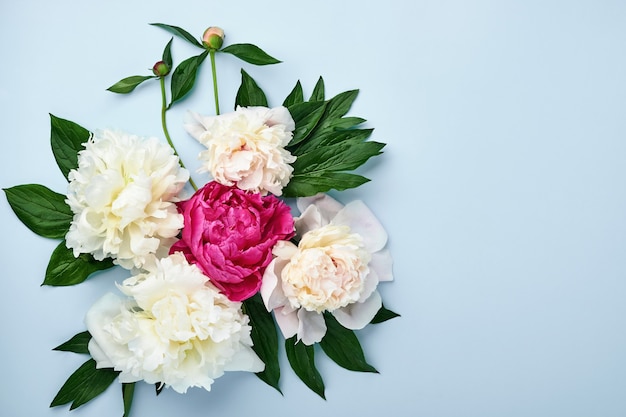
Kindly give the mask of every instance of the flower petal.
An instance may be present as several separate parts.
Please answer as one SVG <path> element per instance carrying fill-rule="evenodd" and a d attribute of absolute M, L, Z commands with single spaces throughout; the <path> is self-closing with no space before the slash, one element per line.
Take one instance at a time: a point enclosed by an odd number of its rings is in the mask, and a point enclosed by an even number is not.
<path fill-rule="evenodd" d="M 299 309 L 297 314 L 299 319 L 298 335 L 298 339 L 302 341 L 305 345 L 311 345 L 321 341 L 326 332 L 327 328 L 322 314 L 305 310 L 304 308 Z"/>
<path fill-rule="evenodd" d="M 354 233 L 358 233 L 363 237 L 365 244 L 367 250 L 373 253 L 383 249 L 387 241 L 387 233 L 381 224 L 368 207 L 360 200 L 349 202 L 332 220 L 333 224 L 349 226 Z"/>
<path fill-rule="evenodd" d="M 332 312 L 332 313 L 339 323 L 346 328 L 356 330 L 364 328 L 373 318 L 381 307 L 382 305 L 382 300 L 379 293 L 376 290 L 367 300 L 361 303 L 354 303 L 350 305 Z"/>
<path fill-rule="evenodd" d="M 385 249 L 372 254 L 372 258 L 368 266 L 377 273 L 378 279 L 380 282 L 391 281 L 393 280 L 393 260 L 390 251 Z"/>
<path fill-rule="evenodd" d="M 274 315 L 277 323 L 282 332 L 284 337 L 287 339 L 294 336 L 298 331 L 299 324 L 299 320 L 297 314 L 297 310 L 292 310 L 288 311 L 285 307 L 279 307 L 274 310 Z"/>
<path fill-rule="evenodd" d="M 319 211 L 324 221 L 322 225 L 327 224 L 343 207 L 343 205 L 328 195 L 326 194 L 320 193 L 314 196 L 299 198 L 297 200 L 297 206 L 301 213 L 305 211 L 308 206 L 315 205 Z"/>

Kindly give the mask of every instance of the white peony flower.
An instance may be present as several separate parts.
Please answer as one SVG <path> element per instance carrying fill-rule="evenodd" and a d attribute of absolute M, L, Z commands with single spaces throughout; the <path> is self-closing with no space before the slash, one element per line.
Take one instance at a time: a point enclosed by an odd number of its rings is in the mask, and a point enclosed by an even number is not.
<path fill-rule="evenodd" d="M 241 303 L 232 302 L 217 290 L 195 265 L 188 264 L 183 255 L 178 253 L 156 261 L 156 270 L 131 277 L 124 281 L 120 288 L 130 298 L 125 300 L 110 293 L 95 303 L 87 313 L 85 321 L 92 338 L 89 344 L 89 351 L 99 368 L 113 368 L 120 372 L 119 382 L 133 382 L 144 380 L 148 383 L 163 383 L 180 393 L 185 393 L 189 387 L 201 387 L 209 391 L 212 383 L 226 371 L 240 371 L 259 372 L 264 369 L 264 364 L 253 351 L 248 317 L 241 310 Z"/>
<path fill-rule="evenodd" d="M 271 193 L 278 196 L 282 195 L 282 188 L 288 184 L 293 170 L 290 164 L 297 159 L 284 148 L 292 138 L 295 124 L 288 110 L 284 107 L 269 108 L 263 107 L 238 107 L 235 112 L 228 113 L 217 116 L 201 116 L 192 112 L 193 121 L 185 125 L 186 130 L 208 149 L 200 153 L 200 158 L 203 164 L 201 171 L 209 171 L 215 181 L 228 186 L 236 185 L 239 189 L 264 194 Z"/>
<path fill-rule="evenodd" d="M 188 170 L 180 168 L 178 158 L 170 147 L 155 138 L 144 138 L 120 132 L 106 130 L 97 132 L 90 138 L 78 155 L 78 168 L 70 171 L 67 202 L 75 214 L 66 238 L 67 247 L 73 249 L 74 256 L 84 253 L 91 253 L 98 261 L 108 257 L 114 258 L 115 262 L 128 269 L 135 267 L 139 268 L 154 260 L 155 255 L 159 257 L 166 256 L 170 247 L 183 224 L 183 219 L 173 202 L 179 201 L 178 195 L 189 178 Z"/>
<path fill-rule="evenodd" d="M 379 282 L 392 280 L 392 259 L 388 250 L 384 249 L 387 241 L 387 234 L 372 212 L 359 200 L 344 206 L 327 195 L 320 194 L 312 197 L 298 199 L 297 204 L 302 214 L 295 222 L 297 236 L 301 237 L 298 246 L 288 241 L 279 241 L 272 252 L 276 256 L 265 271 L 261 289 L 261 294 L 268 311 L 274 311 L 276 320 L 285 338 L 296 336 L 308 346 L 321 341 L 327 330 L 323 313 L 330 312 L 340 324 L 349 329 L 361 329 L 370 322 L 382 305 L 381 297 L 376 289 Z"/>

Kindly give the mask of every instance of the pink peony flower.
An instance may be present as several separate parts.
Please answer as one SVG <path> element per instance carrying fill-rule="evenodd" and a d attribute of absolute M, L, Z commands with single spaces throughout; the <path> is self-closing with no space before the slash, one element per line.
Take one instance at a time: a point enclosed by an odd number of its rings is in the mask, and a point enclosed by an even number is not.
<path fill-rule="evenodd" d="M 211 281 L 219 289 L 232 301 L 242 301 L 254 295 L 260 288 L 265 267 L 272 261 L 272 249 L 277 241 L 290 239 L 294 233 L 294 221 L 288 206 L 277 198 L 271 195 L 263 196 L 220 184 L 212 181 L 200 189 L 188 200 L 178 203 L 178 207 L 184 218 L 184 226 L 181 239 L 171 247 L 170 253 L 182 252 L 190 263 L 196 264 Z"/>

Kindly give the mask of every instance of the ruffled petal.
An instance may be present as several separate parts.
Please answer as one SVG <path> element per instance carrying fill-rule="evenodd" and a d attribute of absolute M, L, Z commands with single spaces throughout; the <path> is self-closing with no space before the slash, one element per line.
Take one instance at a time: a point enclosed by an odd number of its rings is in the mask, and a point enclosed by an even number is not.
<path fill-rule="evenodd" d="M 366 249 L 370 252 L 373 253 L 383 249 L 387 242 L 387 233 L 381 224 L 368 207 L 361 200 L 356 200 L 346 205 L 332 220 L 333 224 L 349 226 L 352 232 L 360 234 L 363 237 Z"/>
<path fill-rule="evenodd" d="M 368 299 L 361 303 L 354 303 L 350 305 L 332 312 L 333 315 L 341 325 L 349 329 L 356 330 L 364 328 L 367 324 L 369 324 L 382 305 L 382 300 L 379 293 L 376 290 Z"/>

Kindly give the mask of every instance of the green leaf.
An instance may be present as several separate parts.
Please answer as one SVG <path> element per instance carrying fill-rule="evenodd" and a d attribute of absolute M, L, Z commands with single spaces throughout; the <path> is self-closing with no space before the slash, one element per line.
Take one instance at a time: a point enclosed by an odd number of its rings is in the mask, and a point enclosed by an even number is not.
<path fill-rule="evenodd" d="M 317 173 L 322 174 L 327 171 L 347 171 L 356 169 L 367 161 L 371 157 L 381 154 L 381 150 L 386 144 L 375 142 L 363 142 L 356 140 L 347 140 L 339 143 L 317 148 L 307 153 L 298 156 L 297 160 L 292 164 L 294 171 L 294 175 L 302 174 Z"/>
<path fill-rule="evenodd" d="M 150 79 L 159 78 L 153 75 L 147 76 L 136 75 L 124 78 L 108 88 L 106 90 L 116 93 L 123 94 L 127 94 L 131 92 L 139 85 L 145 81 Z"/>
<path fill-rule="evenodd" d="M 235 107 L 240 106 L 244 107 L 255 106 L 261 106 L 268 107 L 267 99 L 265 94 L 253 78 L 248 75 L 243 69 L 241 69 L 242 79 L 241 84 L 236 95 Z"/>
<path fill-rule="evenodd" d="M 70 170 L 78 167 L 78 152 L 84 148 L 83 144 L 87 142 L 91 134 L 88 130 L 77 124 L 71 121 L 60 118 L 50 114 L 51 122 L 51 146 L 56 161 L 64 176 L 67 178 Z"/>
<path fill-rule="evenodd" d="M 274 58 L 266 53 L 260 48 L 252 44 L 244 43 L 242 44 L 236 44 L 230 45 L 222 49 L 221 52 L 229 53 L 246 62 L 256 65 L 267 65 L 280 63 L 281 61 Z"/>
<path fill-rule="evenodd" d="M 400 315 L 390 310 L 386 309 L 384 305 L 379 309 L 379 310 L 370 323 L 374 324 L 378 324 L 394 318 L 396 317 L 400 317 Z"/>
<path fill-rule="evenodd" d="M 209 51 L 205 51 L 197 56 L 191 57 L 182 62 L 177 66 L 172 75 L 171 86 L 171 102 L 169 106 L 170 107 L 176 102 L 181 100 L 194 86 L 197 74 L 197 71 L 199 67 L 208 55 Z"/>
<path fill-rule="evenodd" d="M 336 130 L 350 129 L 367 121 L 365 119 L 357 117 L 342 117 L 344 118 L 334 119 L 329 123 L 329 127 Z"/>
<path fill-rule="evenodd" d="M 292 368 L 298 377 L 313 391 L 321 397 L 325 399 L 324 388 L 324 384 L 321 376 L 316 368 L 314 361 L 314 345 L 308 346 L 301 342 L 296 342 L 295 336 L 285 341 L 286 354 L 289 362 Z"/>
<path fill-rule="evenodd" d="M 327 331 L 320 344 L 325 353 L 336 363 L 343 368 L 353 371 L 378 373 L 377 370 L 366 362 L 362 348 L 358 339 L 354 332 L 341 326 L 331 314 L 325 312 L 324 317 L 327 327 Z"/>
<path fill-rule="evenodd" d="M 339 191 L 357 187 L 371 180 L 356 174 L 337 172 L 325 172 L 321 174 L 299 174 L 293 176 L 287 186 L 283 190 L 283 195 L 287 198 L 312 196 L 321 192 L 326 192 L 332 189 Z"/>
<path fill-rule="evenodd" d="M 351 130 L 329 131 L 325 133 L 315 135 L 315 137 L 299 145 L 292 153 L 295 155 L 302 155 L 323 146 L 327 146 L 343 142 L 352 140 L 356 142 L 363 142 L 372 134 L 373 129 L 349 129 Z"/>
<path fill-rule="evenodd" d="M 173 64 L 173 62 L 171 52 L 171 46 L 173 41 L 172 37 L 168 43 L 167 43 L 162 55 L 162 61 L 169 67 L 167 68 L 172 68 Z"/>
<path fill-rule="evenodd" d="M 299 80 L 298 80 L 294 88 L 284 100 L 282 105 L 285 107 L 289 107 L 298 104 L 302 103 L 304 100 L 303 91 L 302 86 Z"/>
<path fill-rule="evenodd" d="M 124 408 L 124 412 L 123 417 L 129 417 L 133 399 L 134 395 L 135 383 L 122 383 L 122 393 Z"/>
<path fill-rule="evenodd" d="M 73 251 L 67 248 L 64 240 L 56 247 L 51 256 L 42 285 L 57 286 L 66 286 L 79 284 L 84 281 L 93 273 L 102 270 L 108 269 L 114 266 L 112 259 L 107 259 L 100 261 L 95 260 L 91 254 L 80 254 L 77 258 L 73 256 Z"/>
<path fill-rule="evenodd" d="M 40 236 L 48 238 L 63 238 L 69 229 L 73 216 L 71 209 L 65 202 L 65 196 L 55 192 L 42 185 L 36 184 L 26 184 L 4 189 L 8 202 L 18 218 L 32 231 Z"/>
<path fill-rule="evenodd" d="M 151 23 L 150 25 L 156 26 L 161 28 L 187 41 L 193 45 L 204 49 L 203 45 L 198 41 L 195 37 L 185 30 L 181 28 L 176 26 L 159 23 Z"/>
<path fill-rule="evenodd" d="M 319 122 L 325 111 L 326 102 L 322 101 L 316 102 L 305 102 L 292 105 L 288 109 L 295 123 L 295 128 L 293 136 L 289 144 L 289 148 L 304 141 L 308 138 L 315 129 Z"/>
<path fill-rule="evenodd" d="M 278 340 L 276 328 L 272 315 L 267 311 L 259 293 L 254 296 L 244 301 L 244 310 L 250 320 L 250 324 L 252 328 L 251 335 L 253 342 L 253 350 L 265 364 L 265 370 L 256 374 L 259 378 L 282 393 L 279 387 L 280 369 L 278 355 Z"/>
<path fill-rule="evenodd" d="M 91 339 L 91 334 L 87 331 L 85 331 L 77 334 L 67 341 L 60 345 L 54 348 L 53 350 L 71 352 L 81 354 L 89 354 L 88 344 Z"/>
<path fill-rule="evenodd" d="M 71 402 L 70 410 L 76 409 L 102 393 L 113 383 L 119 373 L 109 368 L 97 369 L 95 360 L 89 359 L 74 372 L 63 385 L 51 403 L 50 407 L 60 406 Z"/>
<path fill-rule="evenodd" d="M 312 93 L 309 101 L 324 101 L 325 99 L 325 89 L 324 82 L 322 77 L 320 77 L 317 82 Z"/>
<path fill-rule="evenodd" d="M 326 117 L 329 121 L 329 126 L 333 120 L 341 117 L 345 115 L 349 110 L 356 98 L 359 92 L 358 90 L 350 90 L 341 93 L 330 99 L 327 108 L 327 115 Z"/>

